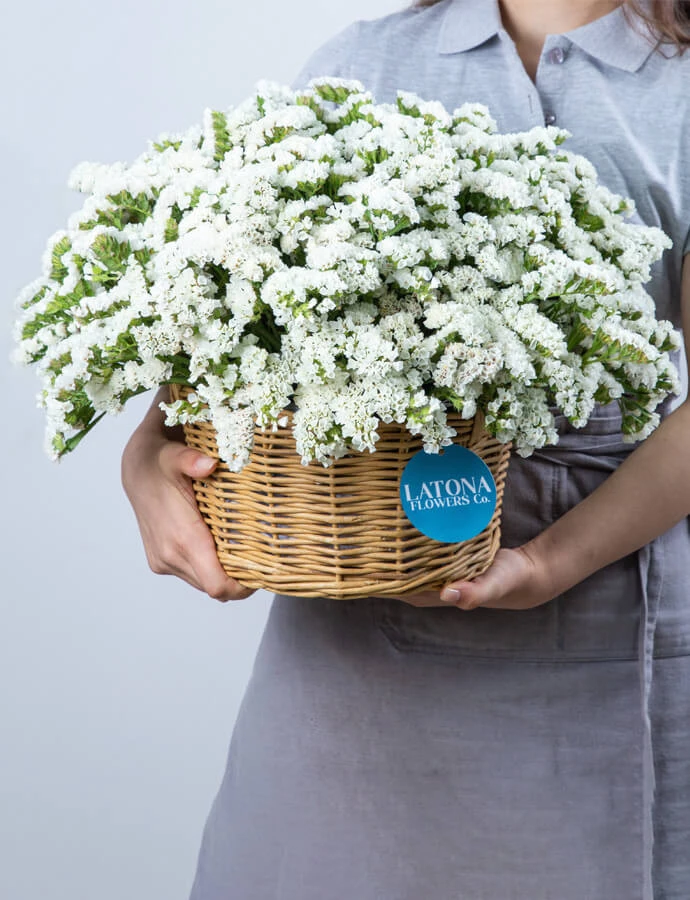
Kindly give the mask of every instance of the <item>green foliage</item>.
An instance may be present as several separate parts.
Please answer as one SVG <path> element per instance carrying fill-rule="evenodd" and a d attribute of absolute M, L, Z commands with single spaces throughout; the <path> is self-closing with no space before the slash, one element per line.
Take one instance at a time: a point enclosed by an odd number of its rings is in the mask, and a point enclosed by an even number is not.
<path fill-rule="evenodd" d="M 98 209 L 94 218 L 80 224 L 80 229 L 86 231 L 91 230 L 98 225 L 120 229 L 129 224 L 141 224 L 149 218 L 155 205 L 155 198 L 142 192 L 134 196 L 129 191 L 122 191 L 116 194 L 107 195 L 107 199 L 112 205 L 103 209 Z"/>
<path fill-rule="evenodd" d="M 331 171 L 325 177 L 312 182 L 299 181 L 296 186 L 281 186 L 280 191 L 281 197 L 290 200 L 307 200 L 316 195 L 325 194 L 333 199 L 339 199 L 339 190 L 345 184 L 354 181 L 353 177 L 344 176 Z M 323 217 L 323 213 L 319 212 L 319 216 Z"/>
<path fill-rule="evenodd" d="M 207 263 L 203 268 L 204 273 L 210 276 L 213 280 L 219 293 L 222 293 L 225 289 L 229 281 L 229 274 L 223 266 L 215 263 Z"/>
<path fill-rule="evenodd" d="M 345 102 L 351 94 L 355 93 L 355 91 L 343 86 L 335 86 L 323 83 L 319 84 L 314 84 L 314 93 L 326 101 L 333 102 L 341 104 Z"/>
<path fill-rule="evenodd" d="M 166 149 L 171 148 L 177 151 L 180 147 L 183 141 L 179 140 L 164 139 L 159 142 L 153 142 L 152 146 L 157 152 L 161 153 L 165 151 Z"/>
<path fill-rule="evenodd" d="M 366 163 L 366 169 L 368 174 L 372 174 L 374 171 L 376 166 L 390 158 L 391 154 L 385 147 L 379 147 L 373 150 L 369 151 L 358 149 L 355 154 Z"/>
<path fill-rule="evenodd" d="M 647 407 L 649 400 L 649 393 L 641 387 L 636 390 L 624 393 L 618 402 L 622 415 L 622 423 L 621 430 L 623 434 L 634 434 L 651 421 L 653 413 Z"/>
<path fill-rule="evenodd" d="M 88 283 L 81 278 L 70 293 L 56 294 L 46 305 L 45 309 L 24 323 L 22 330 L 22 340 L 34 338 L 44 327 L 53 326 L 62 321 L 67 324 L 71 323 L 74 317 L 73 310 L 85 296 L 92 296 L 94 292 Z M 45 355 L 45 347 L 34 358 L 35 362 Z"/>
<path fill-rule="evenodd" d="M 107 289 L 117 284 L 126 269 L 129 258 L 132 252 L 130 244 L 126 241 L 120 241 L 112 235 L 98 234 L 94 240 L 91 248 L 93 257 L 101 263 L 100 267 L 94 265 L 92 280 L 96 283 L 101 284 Z"/>
<path fill-rule="evenodd" d="M 48 286 L 44 284 L 39 290 L 21 304 L 21 309 L 28 310 L 32 306 L 38 304 L 45 296 L 48 290 Z"/>
<path fill-rule="evenodd" d="M 310 108 L 320 119 L 323 113 L 323 109 L 316 99 L 313 96 L 301 95 L 296 96 L 296 104 L 300 106 L 305 106 Z"/>
<path fill-rule="evenodd" d="M 275 353 L 280 353 L 282 342 L 282 330 L 276 323 L 273 311 L 269 306 L 261 301 L 257 303 L 256 311 L 250 324 L 247 329 L 247 333 L 255 335 L 259 340 L 261 345 L 270 352 Z"/>
<path fill-rule="evenodd" d="M 621 342 L 604 333 L 600 328 L 595 331 L 589 331 L 591 338 L 590 346 L 582 353 L 581 357 L 583 366 L 595 361 L 604 363 L 608 369 L 616 369 L 626 363 L 649 363 L 649 359 L 641 349 Z"/>
<path fill-rule="evenodd" d="M 295 133 L 296 129 L 294 127 L 282 126 L 275 126 L 265 133 L 265 145 L 268 146 L 278 143 L 290 135 Z"/>
<path fill-rule="evenodd" d="M 60 284 L 62 284 L 68 273 L 68 268 L 61 259 L 71 248 L 71 240 L 65 235 L 56 242 L 51 253 L 51 261 L 50 278 Z"/>
<path fill-rule="evenodd" d="M 59 456 L 63 456 L 74 450 L 83 439 L 107 413 L 103 412 L 96 416 L 95 411 L 91 408 L 90 416 L 82 429 L 76 434 L 67 439 L 63 434 L 59 433 L 53 438 L 52 444 Z M 87 407 L 88 399 L 86 397 L 86 403 L 81 405 L 77 399 L 78 409 L 77 414 L 70 417 L 82 419 L 89 415 L 89 411 L 90 403 Z"/>
<path fill-rule="evenodd" d="M 404 215 L 396 217 L 386 210 L 372 209 L 368 209 L 364 212 L 363 219 L 370 223 L 370 228 L 372 236 L 377 240 L 396 235 L 412 227 L 411 219 Z M 373 222 L 374 216 L 386 216 L 394 220 L 394 224 L 388 228 L 381 228 L 376 226 Z"/>
<path fill-rule="evenodd" d="M 469 188 L 465 188 L 457 194 L 457 199 L 459 206 L 459 213 L 462 217 L 468 211 L 484 216 L 491 217 L 512 212 L 519 212 L 523 211 L 523 207 L 514 207 L 508 198 L 492 198 L 481 192 L 474 192 Z"/>
<path fill-rule="evenodd" d="M 198 186 L 193 189 L 193 190 L 189 196 L 189 208 L 192 209 L 196 208 L 198 205 L 202 195 L 204 194 L 204 190 Z"/>
<path fill-rule="evenodd" d="M 164 231 L 165 241 L 170 242 L 176 240 L 179 234 L 179 230 L 178 226 L 183 217 L 183 212 L 176 202 L 171 208 L 170 217 L 167 222 Z"/>
<path fill-rule="evenodd" d="M 178 222 L 174 218 L 170 217 L 167 221 L 164 232 L 165 241 L 170 242 L 175 241 L 178 237 L 179 230 L 178 227 Z"/>
<path fill-rule="evenodd" d="M 134 257 L 141 267 L 143 271 L 153 257 L 154 253 L 150 248 L 144 247 L 133 252 L 132 256 Z"/>
<path fill-rule="evenodd" d="M 599 216 L 594 214 L 590 211 L 587 203 L 582 197 L 580 192 L 576 190 L 571 194 L 570 203 L 573 211 L 573 215 L 576 222 L 584 231 L 591 232 L 595 232 L 600 231 L 605 228 L 605 221 Z"/>
<path fill-rule="evenodd" d="M 594 394 L 594 399 L 596 403 L 606 405 L 612 402 L 613 398 L 609 390 L 605 387 L 600 385 Z"/>
<path fill-rule="evenodd" d="M 460 396 L 450 388 L 442 387 L 434 389 L 434 394 L 437 398 L 450 406 L 458 412 L 461 412 L 466 400 Z"/>
<path fill-rule="evenodd" d="M 430 113 L 422 113 L 420 109 L 415 105 L 408 105 L 399 95 L 396 100 L 396 104 L 398 109 L 402 114 L 417 118 L 420 118 L 424 120 L 425 124 L 432 125 L 438 121 L 437 117 Z M 460 119 L 453 121 L 461 121 Z"/>
<path fill-rule="evenodd" d="M 344 127 L 356 121 L 366 121 L 374 127 L 380 127 L 382 123 L 370 112 L 362 113 L 362 106 L 369 105 L 369 101 L 362 100 L 353 103 L 349 110 L 341 115 L 334 124 L 339 128 Z"/>
<path fill-rule="evenodd" d="M 658 350 L 663 353 L 667 353 L 672 351 L 678 346 L 672 335 L 668 335 L 659 343 L 655 340 L 655 336 L 653 334 L 650 338 L 650 342 L 657 347 Z"/>
<path fill-rule="evenodd" d="M 217 162 L 221 162 L 232 146 L 227 126 L 227 118 L 221 111 L 212 111 L 211 115 L 214 135 L 215 148 L 214 153 L 214 158 Z"/>

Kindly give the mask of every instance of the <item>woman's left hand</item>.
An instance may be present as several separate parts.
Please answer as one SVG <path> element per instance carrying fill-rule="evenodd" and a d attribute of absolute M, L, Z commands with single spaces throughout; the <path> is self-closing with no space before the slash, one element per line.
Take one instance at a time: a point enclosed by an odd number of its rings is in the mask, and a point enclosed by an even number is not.
<path fill-rule="evenodd" d="M 480 607 L 503 609 L 528 609 L 548 603 L 554 596 L 544 567 L 527 545 L 513 549 L 500 549 L 489 569 L 483 574 L 471 581 L 457 581 L 446 585 L 441 592 L 428 591 L 397 598 L 414 606 L 455 606 L 464 610 L 471 610 Z"/>

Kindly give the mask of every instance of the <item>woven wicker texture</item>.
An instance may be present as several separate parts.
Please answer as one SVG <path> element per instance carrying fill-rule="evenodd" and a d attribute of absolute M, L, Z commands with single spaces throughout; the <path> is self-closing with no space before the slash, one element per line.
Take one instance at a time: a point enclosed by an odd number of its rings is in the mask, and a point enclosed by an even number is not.
<path fill-rule="evenodd" d="M 214 537 L 221 563 L 228 574 L 247 587 L 306 597 L 320 596 L 338 599 L 398 595 L 426 589 L 437 589 L 452 580 L 476 577 L 488 568 L 499 546 L 501 504 L 511 445 L 500 443 L 483 429 L 482 416 L 467 421 L 454 414 L 448 420 L 458 433 L 455 442 L 476 452 L 490 468 L 497 485 L 497 507 L 489 526 L 475 538 L 458 544 L 440 543 L 421 534 L 405 516 L 399 498 L 399 477 L 410 458 L 421 449 L 421 441 L 401 426 L 381 424 L 375 453 L 352 453 L 325 469 L 319 462 L 302 466 L 289 425 L 274 432 L 257 428 L 250 462 L 238 473 L 231 473 L 222 461 L 208 479 L 194 481 L 195 498 Z M 184 426 L 186 444 L 211 456 L 218 457 L 214 428 L 208 422 Z M 185 395 L 188 389 L 171 386 L 173 400 Z"/>

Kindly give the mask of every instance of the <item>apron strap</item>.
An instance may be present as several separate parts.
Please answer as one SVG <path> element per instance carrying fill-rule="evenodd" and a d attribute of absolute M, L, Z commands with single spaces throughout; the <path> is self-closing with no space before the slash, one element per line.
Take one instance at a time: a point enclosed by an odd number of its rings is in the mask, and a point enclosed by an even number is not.
<path fill-rule="evenodd" d="M 639 672 L 643 736 L 642 749 L 642 858 L 644 878 L 642 900 L 654 900 L 654 892 L 652 879 L 654 839 L 654 803 L 655 787 L 654 750 L 649 705 L 652 683 L 655 633 L 663 578 L 663 539 L 659 538 L 637 551 L 642 601 L 638 647 L 638 668 Z"/>

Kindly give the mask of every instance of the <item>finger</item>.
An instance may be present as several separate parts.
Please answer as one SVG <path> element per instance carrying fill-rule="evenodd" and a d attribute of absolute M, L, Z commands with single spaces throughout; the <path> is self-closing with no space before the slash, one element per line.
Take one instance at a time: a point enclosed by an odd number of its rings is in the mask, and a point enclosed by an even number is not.
<path fill-rule="evenodd" d="M 239 599 L 249 596 L 254 590 L 246 588 L 227 575 L 219 562 L 213 537 L 195 506 L 194 518 L 180 522 L 184 527 L 179 528 L 174 535 L 162 540 L 161 534 L 154 534 L 146 541 L 147 528 L 143 532 L 146 552 L 150 567 L 156 574 L 175 575 L 198 590 L 220 601 Z"/>
<path fill-rule="evenodd" d="M 224 602 L 230 600 L 243 599 L 251 595 L 254 591 L 243 586 L 235 579 L 227 575 L 218 558 L 216 546 L 211 533 L 204 522 L 200 519 L 196 528 L 189 541 L 185 543 L 184 556 L 188 567 L 203 591 L 214 599 Z"/>
<path fill-rule="evenodd" d="M 179 578 L 197 590 L 221 602 L 225 602 L 233 600 L 245 599 L 253 594 L 256 590 L 246 588 L 235 580 L 227 576 L 221 568 L 221 574 L 217 577 L 204 572 L 198 574 L 186 564 L 182 565 L 168 564 L 167 571 L 160 574 L 172 575 Z"/>
<path fill-rule="evenodd" d="M 221 568 L 219 573 L 200 572 L 196 575 L 201 584 L 201 590 L 213 599 L 223 602 L 245 599 L 255 593 L 255 589 L 249 589 L 233 578 L 228 576 Z"/>
<path fill-rule="evenodd" d="M 255 593 L 255 589 L 250 589 L 246 587 L 233 578 L 228 576 L 221 567 L 220 573 L 215 575 L 207 573 L 200 573 L 197 577 L 201 579 L 202 589 L 209 597 L 224 603 L 230 601 L 245 599 Z"/>

